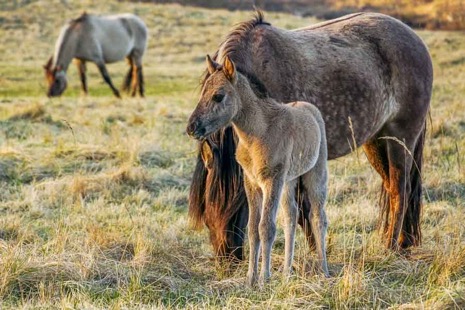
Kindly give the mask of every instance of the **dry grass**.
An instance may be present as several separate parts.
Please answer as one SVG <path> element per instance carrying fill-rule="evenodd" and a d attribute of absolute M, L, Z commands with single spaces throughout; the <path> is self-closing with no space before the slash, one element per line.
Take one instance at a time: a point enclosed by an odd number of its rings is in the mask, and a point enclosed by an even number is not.
<path fill-rule="evenodd" d="M 274 276 L 270 284 L 260 290 L 244 288 L 245 264 L 230 272 L 214 263 L 206 231 L 198 233 L 188 229 L 186 211 L 188 190 L 195 160 L 195 143 L 183 134 L 186 121 L 196 102 L 199 76 L 204 68 L 204 54 L 212 52 L 231 25 L 250 16 L 248 12 L 230 12 L 177 6 L 86 1 L 82 2 L 37 1 L 0 12 L 0 159 L 0 308 L 6 308 L 261 308 L 320 308 L 343 309 L 355 308 L 444 309 L 465 308 L 465 161 L 463 156 L 465 148 L 465 35 L 461 33 L 419 31 L 429 46 L 435 65 L 434 95 L 425 154 L 425 210 L 423 216 L 424 244 L 406 258 L 383 251 L 376 228 L 379 179 L 361 152 L 331 162 L 328 211 L 330 221 L 328 258 L 332 278 L 324 279 L 313 273 L 313 259 L 299 231 L 294 276 L 288 283 L 281 281 L 279 269 L 283 259 L 283 232 L 279 230 L 273 257 Z M 105 13 L 126 11 L 139 14 L 148 24 L 151 36 L 146 59 L 147 99 L 114 99 L 94 68 L 90 66 L 90 97 L 79 96 L 79 82 L 75 68 L 69 70 L 70 87 L 62 98 L 50 100 L 45 97 L 45 85 L 41 66 L 51 52 L 59 28 L 65 19 L 75 16 L 83 10 Z M 295 28 L 315 21 L 288 15 L 269 13 L 268 20 L 281 27 Z M 120 63 L 108 67 L 115 82 L 121 84 L 126 64 Z"/>

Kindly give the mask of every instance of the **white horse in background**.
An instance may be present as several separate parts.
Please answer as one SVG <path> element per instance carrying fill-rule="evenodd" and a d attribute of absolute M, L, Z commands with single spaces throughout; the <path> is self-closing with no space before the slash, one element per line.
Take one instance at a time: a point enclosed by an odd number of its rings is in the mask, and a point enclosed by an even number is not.
<path fill-rule="evenodd" d="M 140 18 L 132 14 L 123 14 L 104 16 L 100 16 L 84 13 L 79 17 L 71 21 L 63 27 L 56 43 L 55 52 L 44 67 L 49 86 L 48 91 L 48 97 L 60 96 L 66 88 L 67 84 L 66 72 L 73 58 L 76 59 L 83 91 L 87 94 L 86 61 L 94 62 L 99 69 L 105 81 L 111 88 L 115 96 L 120 98 L 120 94 L 113 84 L 106 68 L 105 64 L 120 61 L 127 57 L 130 67 L 123 85 L 124 90 L 131 90 L 131 95 L 135 96 L 138 88 L 140 96 L 144 97 L 144 90 L 142 68 L 142 58 L 146 49 L 148 33 L 146 25 Z"/>

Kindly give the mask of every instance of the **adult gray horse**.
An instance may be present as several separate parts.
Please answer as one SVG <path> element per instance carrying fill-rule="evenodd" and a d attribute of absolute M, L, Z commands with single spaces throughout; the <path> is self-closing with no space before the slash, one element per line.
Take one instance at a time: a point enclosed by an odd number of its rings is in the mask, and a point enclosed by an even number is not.
<path fill-rule="evenodd" d="M 227 55 L 235 64 L 238 72 L 247 77 L 258 97 L 272 97 L 280 102 L 305 101 L 315 103 L 325 119 L 328 148 L 328 159 L 334 159 L 350 153 L 357 146 L 362 146 L 370 162 L 382 178 L 382 211 L 381 218 L 384 243 L 387 248 L 399 250 L 418 245 L 421 240 L 420 222 L 422 189 L 421 182 L 422 155 L 425 137 L 426 119 L 430 104 L 433 76 L 431 58 L 424 43 L 409 27 L 397 20 L 386 15 L 371 13 L 359 13 L 295 30 L 286 30 L 277 28 L 264 21 L 262 13 L 258 12 L 253 20 L 239 24 L 226 38 L 213 58 L 220 64 Z M 237 139 L 230 128 L 224 128 L 200 143 L 199 153 L 190 193 L 189 214 L 194 223 L 200 227 L 204 222 L 210 231 L 211 242 L 218 257 L 243 258 L 242 246 L 248 215 L 248 208 L 243 187 L 242 172 L 234 157 Z M 311 246 L 315 241 L 309 226 L 310 203 L 301 194 L 298 203 L 300 207 L 299 223 L 303 226 Z M 201 135 L 196 128 L 202 127 L 192 123 L 189 128 L 192 134 Z M 209 90 L 206 75 L 202 92 Z M 301 193 L 305 189 L 300 185 L 296 191 Z"/>
<path fill-rule="evenodd" d="M 122 89 L 128 90 L 132 87 L 132 97 L 136 94 L 138 87 L 140 96 L 144 95 L 142 67 L 142 58 L 146 48 L 147 40 L 147 29 L 143 21 L 138 17 L 132 14 L 123 14 L 104 16 L 99 16 L 83 13 L 80 17 L 71 21 L 63 27 L 56 43 L 55 52 L 44 67 L 47 80 L 49 84 L 48 97 L 59 96 L 66 90 L 67 83 L 66 72 L 72 59 L 76 58 L 81 80 L 82 90 L 86 93 L 88 92 L 86 74 L 86 61 L 94 62 L 97 66 L 105 81 L 111 88 L 115 96 L 120 97 L 120 93 L 113 84 L 106 68 L 106 63 L 112 63 L 127 58 L 130 66 Z"/>

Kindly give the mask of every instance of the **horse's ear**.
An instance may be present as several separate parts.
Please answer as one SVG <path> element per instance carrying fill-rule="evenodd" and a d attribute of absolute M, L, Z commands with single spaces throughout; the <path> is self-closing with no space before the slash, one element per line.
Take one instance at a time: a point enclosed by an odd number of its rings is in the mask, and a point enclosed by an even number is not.
<path fill-rule="evenodd" d="M 47 62 L 43 67 L 45 70 L 50 70 L 52 65 L 53 56 L 51 56 Z"/>
<path fill-rule="evenodd" d="M 219 64 L 212 60 L 210 56 L 207 53 L 206 59 L 207 67 L 209 74 L 213 74 L 217 69 L 219 66 Z"/>
<path fill-rule="evenodd" d="M 223 67 L 223 71 L 228 79 L 233 82 L 237 81 L 236 80 L 236 68 L 234 64 L 230 58 L 227 55 L 224 60 Z"/>

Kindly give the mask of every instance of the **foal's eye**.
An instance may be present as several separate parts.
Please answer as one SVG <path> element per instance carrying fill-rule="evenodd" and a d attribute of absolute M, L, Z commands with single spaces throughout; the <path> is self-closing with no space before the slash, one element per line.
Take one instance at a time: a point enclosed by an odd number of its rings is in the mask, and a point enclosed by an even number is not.
<path fill-rule="evenodd" d="M 214 96 L 213 94 L 212 100 L 215 102 L 219 103 L 223 100 L 225 95 L 223 94 L 215 94 Z"/>

